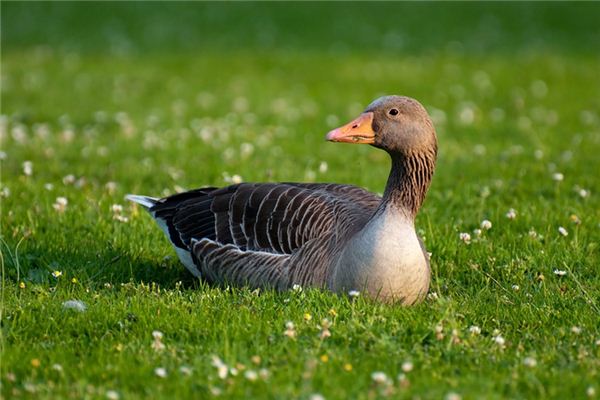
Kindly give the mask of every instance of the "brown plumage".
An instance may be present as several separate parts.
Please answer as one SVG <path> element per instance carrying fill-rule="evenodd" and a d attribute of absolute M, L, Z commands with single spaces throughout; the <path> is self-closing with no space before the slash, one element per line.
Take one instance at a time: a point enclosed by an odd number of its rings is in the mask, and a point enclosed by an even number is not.
<path fill-rule="evenodd" d="M 414 219 L 426 195 L 434 169 L 437 150 L 435 130 L 425 109 L 415 100 L 400 96 L 389 96 L 375 100 L 357 119 L 327 135 L 329 141 L 370 144 L 391 154 L 392 166 L 383 197 L 351 185 L 288 183 L 244 183 L 221 188 L 202 188 L 157 200 L 149 197 L 132 195 L 127 198 L 144 205 L 161 226 L 174 246 L 182 262 L 193 274 L 215 284 L 228 284 L 284 290 L 295 286 L 324 288 L 339 292 L 358 290 L 376 299 L 412 304 L 422 299 L 427 292 L 430 274 L 428 256 L 414 230 Z"/>

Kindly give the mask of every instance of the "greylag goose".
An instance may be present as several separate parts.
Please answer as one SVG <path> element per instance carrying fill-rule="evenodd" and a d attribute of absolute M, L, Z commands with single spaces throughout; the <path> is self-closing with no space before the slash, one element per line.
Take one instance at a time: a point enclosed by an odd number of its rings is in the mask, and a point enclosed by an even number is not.
<path fill-rule="evenodd" d="M 427 192 L 434 170 L 437 152 L 437 141 L 434 127 L 424 107 L 416 100 L 401 96 L 388 96 L 374 100 L 358 118 L 326 134 L 326 140 L 334 142 L 368 144 L 386 151 L 391 156 L 391 171 L 382 197 L 355 186 L 329 183 L 242 183 L 220 188 L 208 187 L 177 194 L 162 199 L 128 194 L 128 199 L 145 207 L 158 223 L 174 247 L 181 261 L 191 273 L 211 283 L 286 290 L 295 286 L 325 288 L 338 293 L 358 291 L 383 302 L 399 302 L 407 306 L 418 302 L 427 294 L 430 279 L 429 256 L 415 231 L 414 220 Z"/>

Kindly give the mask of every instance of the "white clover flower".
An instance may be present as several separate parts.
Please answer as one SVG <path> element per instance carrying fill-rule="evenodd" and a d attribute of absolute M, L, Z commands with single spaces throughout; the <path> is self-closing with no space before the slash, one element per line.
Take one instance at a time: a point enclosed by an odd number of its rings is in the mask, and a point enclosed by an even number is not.
<path fill-rule="evenodd" d="M 52 365 L 51 369 L 60 373 L 64 372 L 63 371 L 63 368 L 61 364 L 56 363 Z"/>
<path fill-rule="evenodd" d="M 118 214 L 122 213 L 123 209 L 123 206 L 120 204 L 112 204 L 110 208 L 111 210 L 114 214 Z"/>
<path fill-rule="evenodd" d="M 529 237 L 536 239 L 538 235 L 536 231 L 532 228 L 531 228 L 528 233 Z"/>
<path fill-rule="evenodd" d="M 565 276 L 567 273 L 568 272 L 564 270 L 554 269 L 553 273 L 558 276 Z"/>
<path fill-rule="evenodd" d="M 192 369 L 186 366 L 181 366 L 179 369 L 180 373 L 183 375 L 190 376 L 192 373 Z"/>
<path fill-rule="evenodd" d="M 302 292 L 303 289 L 301 285 L 297 284 L 293 284 L 292 289 L 293 291 L 298 293 Z"/>
<path fill-rule="evenodd" d="M 473 335 L 475 336 L 481 334 L 481 328 L 479 326 L 473 325 L 469 327 L 469 332 Z"/>
<path fill-rule="evenodd" d="M 517 214 L 516 210 L 512 208 L 510 208 L 505 215 L 507 216 L 505 217 L 512 220 L 516 218 Z"/>
<path fill-rule="evenodd" d="M 494 336 L 493 339 L 494 343 L 495 343 L 500 347 L 504 347 L 505 343 L 505 339 L 500 335 L 496 335 L 498 336 Z"/>
<path fill-rule="evenodd" d="M 403 372 L 407 373 L 412 371 L 414 367 L 413 363 L 410 361 L 406 361 L 402 364 L 401 368 Z"/>
<path fill-rule="evenodd" d="M 296 336 L 295 326 L 293 322 L 291 321 L 289 321 L 285 323 L 286 329 L 284 332 L 284 336 L 286 336 L 289 338 L 294 339 Z"/>
<path fill-rule="evenodd" d="M 461 232 L 459 235 L 460 240 L 467 244 L 470 244 L 471 240 L 471 236 L 470 234 L 465 232 Z"/>
<path fill-rule="evenodd" d="M 27 176 L 31 176 L 33 172 L 33 163 L 30 161 L 24 161 L 22 165 L 24 174 Z"/>
<path fill-rule="evenodd" d="M 161 331 L 155 330 L 153 332 L 152 330 L 152 335 L 155 340 L 162 340 L 163 336 L 163 333 Z"/>
<path fill-rule="evenodd" d="M 159 368 L 155 368 L 154 372 L 156 376 L 162 378 L 166 378 L 167 376 L 167 371 L 166 369 L 162 367 L 157 367 Z"/>
<path fill-rule="evenodd" d="M 65 185 L 67 185 L 75 183 L 76 179 L 74 175 L 73 174 L 69 174 L 64 177 L 63 178 L 62 180 Z"/>
<path fill-rule="evenodd" d="M 120 398 L 120 396 L 118 392 L 114 390 L 107 390 L 105 394 L 107 399 L 110 400 L 119 400 Z"/>
<path fill-rule="evenodd" d="M 596 396 L 596 391 L 594 387 L 593 386 L 589 386 L 586 390 L 586 395 L 591 398 Z"/>
<path fill-rule="evenodd" d="M 476 237 L 480 237 L 482 234 L 482 230 L 480 229 L 475 229 L 474 228 L 473 233 Z"/>
<path fill-rule="evenodd" d="M 577 335 L 581 333 L 582 332 L 582 328 L 578 326 L 574 326 L 571 328 L 571 332 Z"/>
<path fill-rule="evenodd" d="M 559 226 L 558 230 L 561 235 L 564 236 L 568 236 L 568 232 L 564 227 L 560 226 Z"/>
<path fill-rule="evenodd" d="M 66 210 L 68 203 L 68 199 L 64 197 L 57 197 L 54 204 L 53 203 L 53 207 L 57 212 L 62 213 Z"/>
<path fill-rule="evenodd" d="M 231 177 L 231 183 L 236 184 L 242 183 L 243 182 L 243 178 L 239 175 L 235 174 Z"/>
<path fill-rule="evenodd" d="M 326 173 L 328 169 L 328 165 L 327 162 L 323 161 L 319 164 L 319 172 L 322 173 Z"/>
<path fill-rule="evenodd" d="M 589 191 L 585 189 L 579 189 L 578 193 L 580 197 L 585 198 L 587 198 L 589 195 Z"/>
<path fill-rule="evenodd" d="M 266 380 L 268 379 L 270 374 L 269 370 L 265 368 L 261 368 L 259 371 L 259 377 L 264 380 Z"/>
<path fill-rule="evenodd" d="M 378 384 L 382 384 L 386 382 L 388 378 L 387 379 L 387 375 L 384 372 L 378 371 L 371 373 L 371 378 L 374 382 Z"/>
<path fill-rule="evenodd" d="M 77 300 L 69 300 L 62 303 L 62 305 L 63 309 L 67 309 L 76 311 L 77 312 L 85 312 L 87 308 L 87 306 L 83 301 Z M 60 271 L 56 271 L 54 272 L 58 272 Z"/>
<path fill-rule="evenodd" d="M 531 357 L 527 357 L 523 359 L 523 363 L 526 367 L 533 368 L 537 366 L 537 362 L 535 358 Z"/>
<path fill-rule="evenodd" d="M 325 400 L 325 397 L 319 393 L 315 393 L 310 395 L 309 400 Z"/>
<path fill-rule="evenodd" d="M 557 173 L 559 172 L 552 174 L 552 179 L 555 181 L 559 182 L 564 180 L 564 175 L 561 173 Z"/>
<path fill-rule="evenodd" d="M 488 220 L 483 220 L 480 225 L 481 229 L 484 230 L 488 230 L 492 228 L 492 223 Z"/>
<path fill-rule="evenodd" d="M 514 291 L 518 291 L 520 290 L 520 286 L 515 284 L 513 286 L 512 284 L 512 288 Z"/>
<path fill-rule="evenodd" d="M 355 290 L 351 290 L 348 292 L 348 296 L 352 298 L 356 298 L 356 297 L 360 296 L 360 291 Z"/>
<path fill-rule="evenodd" d="M 256 371 L 252 370 L 247 370 L 246 372 L 245 370 L 244 376 L 247 380 L 252 381 L 252 382 L 257 380 L 258 379 L 258 375 Z"/>
<path fill-rule="evenodd" d="M 454 392 L 450 392 L 445 396 L 445 400 L 461 400 L 462 398 L 459 394 Z"/>
<path fill-rule="evenodd" d="M 225 379 L 229 373 L 229 369 L 225 363 L 217 356 L 213 356 L 211 364 L 216 368 L 217 368 L 217 373 L 219 378 L 221 379 Z"/>

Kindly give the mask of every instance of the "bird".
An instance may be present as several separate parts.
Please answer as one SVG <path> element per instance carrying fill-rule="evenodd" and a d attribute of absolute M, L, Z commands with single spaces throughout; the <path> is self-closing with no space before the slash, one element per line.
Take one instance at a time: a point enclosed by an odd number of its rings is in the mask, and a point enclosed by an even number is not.
<path fill-rule="evenodd" d="M 161 198 L 127 194 L 127 199 L 143 206 L 158 223 L 175 249 L 180 261 L 193 275 L 211 284 L 283 291 L 295 288 L 317 288 L 341 294 L 363 295 L 378 302 L 411 305 L 421 302 L 428 293 L 431 273 L 429 255 L 415 229 L 415 218 L 421 207 L 431 182 L 437 158 L 437 138 L 434 126 L 425 108 L 415 98 L 394 95 L 377 98 L 354 120 L 327 133 L 326 141 L 340 143 L 367 144 L 387 152 L 391 160 L 391 168 L 382 197 L 354 185 L 330 183 L 241 183 L 223 187 L 205 187 Z"/>

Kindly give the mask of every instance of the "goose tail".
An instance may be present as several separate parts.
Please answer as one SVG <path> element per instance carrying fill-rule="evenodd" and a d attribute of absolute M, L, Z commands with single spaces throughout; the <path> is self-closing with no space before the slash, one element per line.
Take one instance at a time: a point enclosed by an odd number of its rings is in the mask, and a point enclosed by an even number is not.
<path fill-rule="evenodd" d="M 154 206 L 158 201 L 158 199 L 156 198 L 150 197 L 148 196 L 138 195 L 129 194 L 124 197 L 128 200 L 136 203 L 141 205 L 142 206 L 147 210 L 148 210 Z"/>

